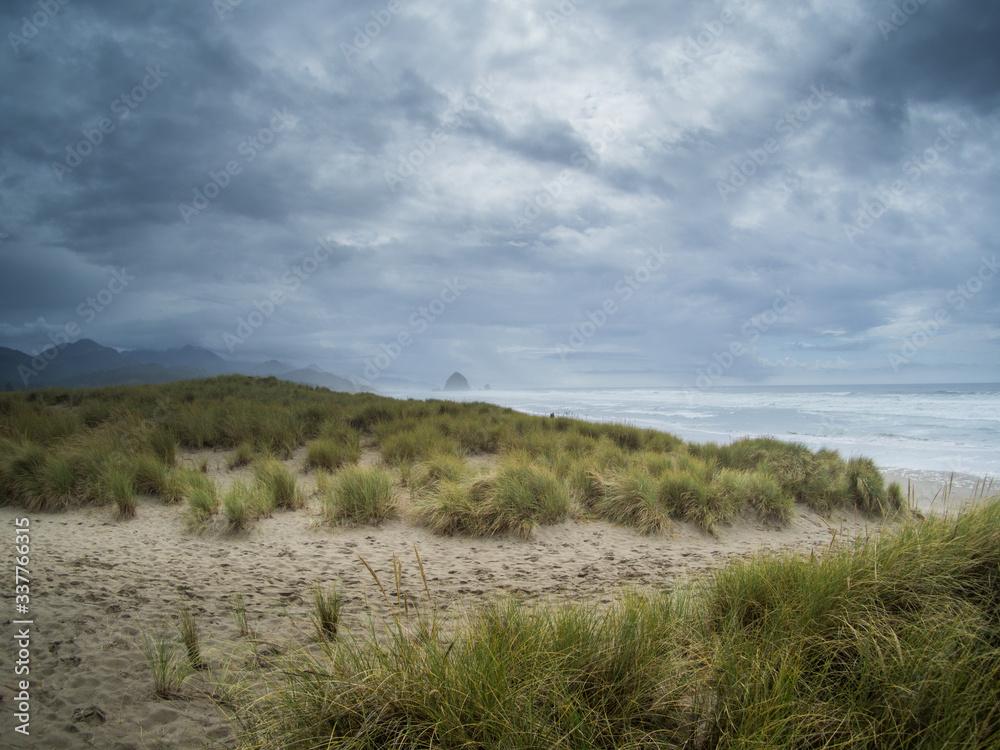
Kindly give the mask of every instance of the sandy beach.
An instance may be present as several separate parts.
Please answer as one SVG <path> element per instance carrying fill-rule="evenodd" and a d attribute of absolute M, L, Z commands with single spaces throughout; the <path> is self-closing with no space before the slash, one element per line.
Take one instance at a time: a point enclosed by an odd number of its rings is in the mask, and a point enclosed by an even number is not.
<path fill-rule="evenodd" d="M 344 594 L 344 628 L 355 630 L 367 622 L 376 590 L 361 557 L 390 585 L 394 555 L 402 561 L 404 596 L 419 598 L 423 592 L 413 548 L 418 550 L 440 613 L 453 616 L 493 595 L 508 592 L 527 599 L 608 602 L 626 587 L 671 589 L 728 560 L 764 549 L 818 550 L 838 541 L 880 531 L 880 525 L 848 513 L 826 518 L 798 505 L 793 521 L 781 529 L 746 517 L 712 535 L 683 523 L 670 535 L 644 536 L 603 521 L 573 520 L 539 528 L 533 540 L 439 537 L 407 521 L 405 514 L 379 527 L 336 528 L 322 524 L 315 498 L 303 510 L 278 512 L 241 537 L 227 533 L 222 525 L 196 536 L 185 527 L 182 506 L 167 506 L 144 497 L 134 520 L 116 522 L 113 507 L 76 510 L 63 514 L 27 514 L 31 525 L 31 735 L 26 739 L 13 732 L 14 681 L 10 647 L 3 650 L 2 735 L 12 748 L 182 748 L 227 747 L 234 736 L 224 714 L 207 695 L 214 689 L 206 672 L 189 679 L 180 698 L 165 701 L 153 695 L 151 672 L 139 647 L 142 626 L 151 629 L 186 606 L 194 613 L 211 670 L 218 673 L 241 643 L 231 605 L 232 595 L 244 596 L 250 624 L 261 640 L 309 639 L 310 587 L 336 583 Z M 948 476 L 895 471 L 886 475 L 914 488 L 919 504 L 928 508 Z M 209 472 L 222 486 L 247 472 L 226 470 L 224 452 L 185 453 L 184 464 L 209 460 Z M 948 506 L 954 509 L 973 492 L 975 477 L 956 477 Z M 25 517 L 24 511 L 0 507 L 4 539 L 12 540 L 15 519 Z M 315 475 L 297 474 L 307 492 L 315 487 Z M 5 586 L 5 611 L 14 612 L 11 587 Z M 13 570 L 12 545 L 6 545 L 6 570 Z M 301 470 L 301 450 L 287 465 Z M 4 617 L 7 633 L 15 630 L 11 616 Z"/>

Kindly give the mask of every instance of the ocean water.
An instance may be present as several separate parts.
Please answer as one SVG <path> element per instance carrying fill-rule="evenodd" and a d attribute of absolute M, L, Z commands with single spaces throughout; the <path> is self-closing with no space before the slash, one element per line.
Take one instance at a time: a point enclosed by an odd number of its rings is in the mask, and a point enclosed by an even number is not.
<path fill-rule="evenodd" d="M 768 436 L 804 443 L 814 450 L 823 447 L 839 450 L 845 458 L 860 455 L 872 458 L 882 468 L 971 474 L 981 477 L 1000 475 L 1000 384 L 946 384 L 911 386 L 721 387 L 704 390 L 673 388 L 643 389 L 575 389 L 474 391 L 461 393 L 395 393 L 391 395 L 419 398 L 445 398 L 463 401 L 486 401 L 527 413 L 546 415 L 553 413 L 594 421 L 620 421 L 670 432 L 688 441 L 726 443 L 748 436 Z"/>

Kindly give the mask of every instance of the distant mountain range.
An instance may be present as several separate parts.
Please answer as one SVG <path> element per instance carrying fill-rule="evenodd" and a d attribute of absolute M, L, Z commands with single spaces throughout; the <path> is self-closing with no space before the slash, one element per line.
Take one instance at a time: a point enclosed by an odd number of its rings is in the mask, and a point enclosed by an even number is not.
<path fill-rule="evenodd" d="M 259 363 L 249 362 L 230 362 L 203 348 L 188 346 L 164 351 L 140 350 L 121 352 L 88 339 L 82 339 L 73 343 L 49 347 L 37 356 L 0 346 L 0 390 L 21 390 L 48 387 L 76 388 L 160 383 L 210 377 L 225 374 L 240 374 L 256 376 L 273 376 L 283 380 L 327 388 L 334 391 L 353 392 L 372 389 L 357 386 L 350 380 L 325 371 L 315 365 L 299 369 L 274 360 Z"/>

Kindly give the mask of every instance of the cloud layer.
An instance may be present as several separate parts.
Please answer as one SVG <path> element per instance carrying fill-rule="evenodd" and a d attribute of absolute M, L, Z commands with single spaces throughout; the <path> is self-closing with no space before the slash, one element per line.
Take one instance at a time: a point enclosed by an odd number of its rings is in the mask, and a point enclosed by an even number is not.
<path fill-rule="evenodd" d="M 314 362 L 347 376 L 407 377 L 437 383 L 457 368 L 475 384 L 537 386 L 844 382 L 993 381 L 1000 365 L 1000 271 L 997 267 L 1000 130 L 1000 4 L 924 2 L 730 2 L 433 1 L 265 3 L 261 0 L 37 0 L 6 3 L 0 11 L 0 99 L 5 115 L 0 121 L 0 344 L 31 351 L 74 321 L 88 338 L 126 349 L 202 345 L 228 357 Z M 78 312 L 108 284 L 116 268 L 135 279 L 91 320 Z"/>

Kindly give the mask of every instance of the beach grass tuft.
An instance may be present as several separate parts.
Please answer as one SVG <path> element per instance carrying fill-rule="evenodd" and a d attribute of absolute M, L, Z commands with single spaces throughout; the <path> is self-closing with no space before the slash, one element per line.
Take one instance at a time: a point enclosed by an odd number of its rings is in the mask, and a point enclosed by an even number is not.
<path fill-rule="evenodd" d="M 643 534 L 660 533 L 671 529 L 668 506 L 660 501 L 657 483 L 646 470 L 638 465 L 621 469 L 613 473 L 603 483 L 602 492 L 594 507 L 601 517 L 618 524 L 630 527 Z"/>
<path fill-rule="evenodd" d="M 886 489 L 884 479 L 871 459 L 856 457 L 849 460 L 847 467 L 849 492 L 856 506 L 865 514 L 883 516 L 893 513 L 901 508 L 901 493 L 895 493 L 895 498 L 891 499 Z"/>
<path fill-rule="evenodd" d="M 417 521 L 441 534 L 460 533 L 484 537 L 511 534 L 524 537 L 530 536 L 538 524 L 554 523 L 565 518 L 569 509 L 569 497 L 566 485 L 547 468 L 533 464 L 522 453 L 505 455 L 495 470 L 489 474 L 454 480 L 442 479 L 417 497 L 414 503 L 414 513 Z"/>
<path fill-rule="evenodd" d="M 188 664 L 192 670 L 200 670 L 205 669 L 206 665 L 202 657 L 200 645 L 200 638 L 194 617 L 189 608 L 181 607 L 178 616 L 178 626 L 181 639 L 184 646 Z"/>
<path fill-rule="evenodd" d="M 270 514 L 274 510 L 273 497 L 262 484 L 243 481 L 235 481 L 227 488 L 222 497 L 221 506 L 228 522 L 229 530 L 234 533 L 244 533 L 250 530 L 259 518 Z"/>
<path fill-rule="evenodd" d="M 182 477 L 183 486 L 181 492 L 187 503 L 185 511 L 185 519 L 190 529 L 194 531 L 202 531 L 218 511 L 219 501 L 217 489 L 214 483 L 206 475 L 199 472 L 189 471 L 186 476 Z"/>
<path fill-rule="evenodd" d="M 230 599 L 230 604 L 240 637 L 247 637 L 253 635 L 253 631 L 249 624 L 245 598 L 241 593 L 236 593 Z"/>
<path fill-rule="evenodd" d="M 105 479 L 107 489 L 116 508 L 116 518 L 120 521 L 134 518 L 137 513 L 137 500 L 133 477 L 130 471 L 125 468 L 116 466 L 108 469 Z"/>
<path fill-rule="evenodd" d="M 460 483 L 472 477 L 474 472 L 464 460 L 454 455 L 438 454 L 421 462 L 414 467 L 408 480 L 407 484 L 414 496 L 419 494 L 433 491 L 444 482 Z"/>
<path fill-rule="evenodd" d="M 276 508 L 280 509 L 293 510 L 302 507 L 305 503 L 304 497 L 297 487 L 295 474 L 282 463 L 274 458 L 260 460 L 254 464 L 254 475 L 264 497 L 264 506 L 269 512 Z"/>
<path fill-rule="evenodd" d="M 190 660 L 179 653 L 171 630 L 164 621 L 151 630 L 147 625 L 140 625 L 140 648 L 152 673 L 154 695 L 164 699 L 170 699 L 178 697 L 184 683 L 193 672 Z"/>
<path fill-rule="evenodd" d="M 318 482 L 324 516 L 329 523 L 368 524 L 378 524 L 393 515 L 396 509 L 396 489 L 392 474 L 383 468 L 375 467 L 348 466 L 333 476 L 321 475 Z"/>
<path fill-rule="evenodd" d="M 168 493 L 168 467 L 158 456 L 151 453 L 139 453 L 132 457 L 129 467 L 132 473 L 134 486 L 137 493 L 163 497 Z"/>
<path fill-rule="evenodd" d="M 244 466 L 250 465 L 254 460 L 257 450 L 254 444 L 248 441 L 244 441 L 239 444 L 227 459 L 227 467 L 231 470 Z"/>
<path fill-rule="evenodd" d="M 332 586 L 327 590 L 317 583 L 313 588 L 313 607 L 312 620 L 319 640 L 328 641 L 336 637 L 341 614 L 342 598 L 336 587 Z"/>
<path fill-rule="evenodd" d="M 346 465 L 357 463 L 360 457 L 360 450 L 356 433 L 351 432 L 354 437 L 352 443 L 333 437 L 322 437 L 309 444 L 306 459 L 307 467 L 322 469 L 333 472 Z"/>

